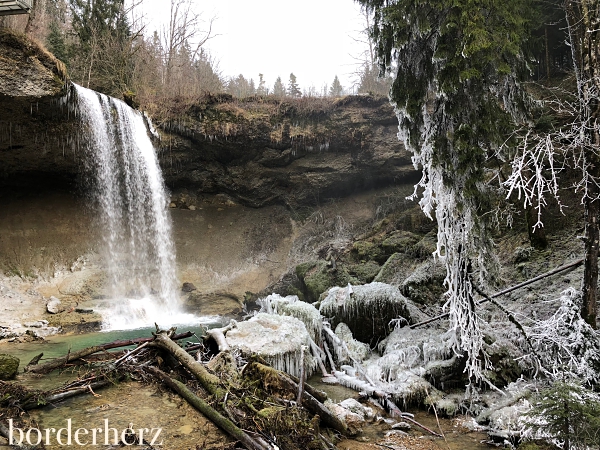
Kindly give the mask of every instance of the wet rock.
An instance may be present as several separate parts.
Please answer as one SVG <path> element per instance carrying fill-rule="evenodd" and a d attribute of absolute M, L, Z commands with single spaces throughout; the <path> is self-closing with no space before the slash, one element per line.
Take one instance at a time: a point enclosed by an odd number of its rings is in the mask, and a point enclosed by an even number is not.
<path fill-rule="evenodd" d="M 188 282 L 184 282 L 182 286 L 182 292 L 187 293 L 197 290 L 197 289 L 193 283 Z"/>
<path fill-rule="evenodd" d="M 20 362 L 19 358 L 6 354 L 0 354 L 0 380 L 11 380 L 16 376 Z"/>
<path fill-rule="evenodd" d="M 331 400 L 326 400 L 324 404 L 336 417 L 346 424 L 350 435 L 355 435 L 361 432 L 366 422 L 365 415 L 353 411 L 349 408 L 345 407 L 340 404 L 333 403 Z"/>
<path fill-rule="evenodd" d="M 46 305 L 46 308 L 49 313 L 53 314 L 57 314 L 63 312 L 65 309 L 60 300 L 53 296 L 52 295 Z"/>
<path fill-rule="evenodd" d="M 300 320 L 290 316 L 281 316 L 272 314 L 260 313 L 247 321 L 239 322 L 235 328 L 227 332 L 226 337 L 227 344 L 233 349 L 238 349 L 245 355 L 257 354 L 273 367 L 295 376 L 299 378 L 301 371 L 300 363 L 302 347 L 305 347 L 304 365 L 307 377 L 313 373 L 317 365 L 310 353 L 310 336 L 304 325 Z"/>
<path fill-rule="evenodd" d="M 323 316 L 332 318 L 332 325 L 336 327 L 338 323 L 342 322 L 348 325 L 355 339 L 367 344 L 374 346 L 388 335 L 394 327 L 389 324 L 395 320 L 401 320 L 408 324 L 411 320 L 405 298 L 396 287 L 382 283 L 374 282 L 369 284 L 342 288 L 336 287 L 329 290 L 326 298 L 321 302 L 320 311 Z"/>
<path fill-rule="evenodd" d="M 397 430 L 408 431 L 412 429 L 412 426 L 406 422 L 399 422 L 392 425 L 392 429 Z"/>

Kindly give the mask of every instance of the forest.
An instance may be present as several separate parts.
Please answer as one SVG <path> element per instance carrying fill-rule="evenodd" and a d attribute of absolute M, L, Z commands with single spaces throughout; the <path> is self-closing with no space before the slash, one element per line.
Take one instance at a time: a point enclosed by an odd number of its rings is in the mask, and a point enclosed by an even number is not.
<path fill-rule="evenodd" d="M 270 96 L 275 98 L 311 96 L 327 96 L 340 97 L 346 92 L 387 94 L 391 79 L 379 78 L 373 48 L 357 62 L 356 86 L 342 86 L 337 76 L 327 85 L 317 88 L 313 86 L 303 86 L 293 73 L 278 77 L 272 86 L 267 86 L 262 74 L 240 75 L 228 78 L 221 74 L 218 65 L 219 55 L 211 55 L 203 48 L 207 41 L 213 38 L 212 23 L 213 19 L 200 12 L 191 0 L 173 0 L 164 8 L 169 17 L 168 23 L 158 30 L 151 30 L 141 12 L 142 0 L 131 3 L 118 0 L 35 0 L 31 14 L 27 18 L 16 16 L 0 17 L 0 25 L 23 31 L 44 45 L 67 66 L 70 78 L 82 86 L 120 98 L 133 96 L 143 109 L 153 112 L 158 106 L 173 102 L 190 104 L 206 93 L 227 93 L 237 98 L 257 96 Z"/>

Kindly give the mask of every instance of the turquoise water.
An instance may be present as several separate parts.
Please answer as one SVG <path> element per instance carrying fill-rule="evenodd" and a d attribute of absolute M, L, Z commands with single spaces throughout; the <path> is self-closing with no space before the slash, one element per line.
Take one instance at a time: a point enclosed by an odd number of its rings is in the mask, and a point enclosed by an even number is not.
<path fill-rule="evenodd" d="M 151 337 L 156 328 L 153 327 L 139 329 L 116 331 L 99 332 L 83 334 L 50 336 L 44 341 L 40 341 L 24 343 L 7 343 L 0 346 L 0 353 L 5 353 L 18 357 L 21 362 L 20 373 L 25 365 L 35 356 L 43 352 L 44 356 L 41 362 L 67 354 L 69 351 L 73 352 L 87 347 L 104 344 L 118 340 Z M 193 331 L 196 335 L 178 342 L 184 342 L 189 341 L 193 343 L 201 342 L 201 337 L 205 333 L 206 329 L 222 325 L 219 323 L 196 326 L 183 326 L 177 329 L 177 333 L 182 333 L 188 331 Z M 118 351 L 128 347 L 123 347 L 111 350 Z"/>

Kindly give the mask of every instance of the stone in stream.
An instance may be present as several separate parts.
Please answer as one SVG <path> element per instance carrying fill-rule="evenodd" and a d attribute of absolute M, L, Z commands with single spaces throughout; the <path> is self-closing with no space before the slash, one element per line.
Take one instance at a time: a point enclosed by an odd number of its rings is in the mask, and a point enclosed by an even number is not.
<path fill-rule="evenodd" d="M 16 376 L 20 362 L 19 358 L 6 354 L 0 354 L 0 380 L 8 380 L 12 379 Z"/>
<path fill-rule="evenodd" d="M 46 305 L 46 308 L 48 312 L 52 314 L 56 314 L 61 312 L 64 311 L 64 306 L 62 305 L 60 300 L 53 296 L 52 295 Z"/>

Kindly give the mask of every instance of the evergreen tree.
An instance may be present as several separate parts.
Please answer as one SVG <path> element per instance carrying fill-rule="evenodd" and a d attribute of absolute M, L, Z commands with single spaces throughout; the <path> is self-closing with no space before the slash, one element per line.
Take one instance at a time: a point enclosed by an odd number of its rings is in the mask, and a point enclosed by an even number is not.
<path fill-rule="evenodd" d="M 63 62 L 68 65 L 69 60 L 68 56 L 67 45 L 65 37 L 57 22 L 52 20 L 49 27 L 49 33 L 47 38 L 47 42 L 48 50 L 52 52 L 57 58 Z"/>
<path fill-rule="evenodd" d="M 525 415 L 529 418 L 528 428 L 535 433 L 562 441 L 561 449 L 565 450 L 589 448 L 600 444 L 600 397 L 596 394 L 575 383 L 555 382 L 552 386 L 541 391 L 533 401 L 532 409 Z"/>
<path fill-rule="evenodd" d="M 277 78 L 274 84 L 273 91 L 273 95 L 277 97 L 283 97 L 286 95 L 286 91 L 281 79 L 281 77 L 277 77 Z"/>
<path fill-rule="evenodd" d="M 521 112 L 521 91 L 518 85 L 516 68 L 521 60 L 521 50 L 526 34 L 526 19 L 531 8 L 527 0 L 512 0 L 508 2 L 475 0 L 457 0 L 450 2 L 443 0 L 357 0 L 375 15 L 372 30 L 380 63 L 389 71 L 393 65 L 396 72 L 390 95 L 391 100 L 397 109 L 401 136 L 407 147 L 414 153 L 413 161 L 422 167 L 423 175 L 418 185 L 424 190 L 420 205 L 427 216 L 437 218 L 438 228 L 437 256 L 444 257 L 446 268 L 445 288 L 451 328 L 454 332 L 453 347 L 457 354 L 467 354 L 465 370 L 471 378 L 482 379 L 483 335 L 473 296 L 473 273 L 483 285 L 494 274 L 495 260 L 488 224 L 483 218 L 490 213 L 492 192 L 486 181 L 485 161 L 507 140 L 513 129 L 513 121 Z"/>
<path fill-rule="evenodd" d="M 297 82 L 297 80 L 296 76 L 292 73 L 290 75 L 288 89 L 288 95 L 292 97 L 298 97 L 302 96 L 302 93 Z"/>
<path fill-rule="evenodd" d="M 117 96 L 128 89 L 133 71 L 131 56 L 132 51 L 131 30 L 126 14 L 123 0 L 70 0 L 72 16 L 72 27 L 78 41 L 73 50 L 73 73 L 78 81 L 97 90 Z"/>
<path fill-rule="evenodd" d="M 343 88 L 339 80 L 337 75 L 336 75 L 331 86 L 329 91 L 329 95 L 333 97 L 339 97 L 343 95 Z"/>
<path fill-rule="evenodd" d="M 259 76 L 259 82 L 256 93 L 260 96 L 264 96 L 268 94 L 268 91 L 265 85 L 264 77 L 262 73 L 260 73 Z"/>

